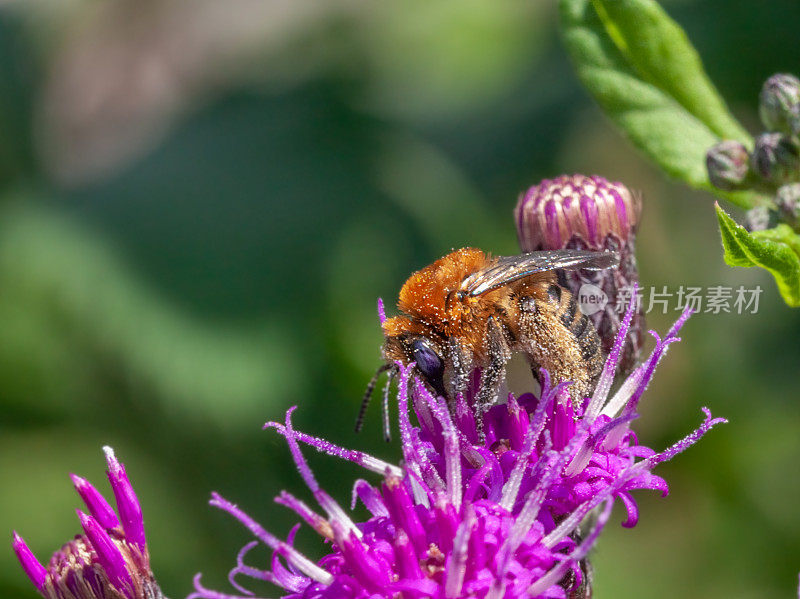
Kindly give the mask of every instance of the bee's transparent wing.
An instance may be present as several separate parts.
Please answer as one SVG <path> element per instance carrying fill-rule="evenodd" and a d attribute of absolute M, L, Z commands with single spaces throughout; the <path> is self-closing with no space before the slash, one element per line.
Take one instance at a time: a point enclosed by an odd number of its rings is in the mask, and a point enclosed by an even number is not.
<path fill-rule="evenodd" d="M 461 284 L 461 292 L 474 297 L 536 273 L 560 269 L 578 269 L 599 270 L 619 266 L 619 255 L 611 251 L 598 252 L 594 251 L 564 249 L 560 250 L 539 251 L 513 256 L 500 257 L 494 260 L 490 266 L 467 277 Z"/>

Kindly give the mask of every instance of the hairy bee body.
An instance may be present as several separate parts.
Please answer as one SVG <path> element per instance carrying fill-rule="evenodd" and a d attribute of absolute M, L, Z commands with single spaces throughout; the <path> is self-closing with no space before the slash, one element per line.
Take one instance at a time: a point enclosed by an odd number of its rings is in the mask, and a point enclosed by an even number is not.
<path fill-rule="evenodd" d="M 615 264 L 615 254 L 566 250 L 533 253 L 515 257 L 493 258 L 473 247 L 455 251 L 412 275 L 401 289 L 398 305 L 402 315 L 387 319 L 383 324 L 384 340 L 382 355 L 389 365 L 399 360 L 403 364 L 414 362 L 431 387 L 444 397 L 452 398 L 465 387 L 467 375 L 475 368 L 481 368 L 480 404 L 487 406 L 494 402 L 504 375 L 505 365 L 512 353 L 519 352 L 526 356 L 536 375 L 539 367 L 547 369 L 554 381 L 572 380 L 571 394 L 576 403 L 590 394 L 602 367 L 599 338 L 589 319 L 581 313 L 571 293 L 557 283 L 556 270 L 560 268 L 605 268 Z"/>
<path fill-rule="evenodd" d="M 509 311 L 509 331 L 516 331 L 517 342 L 511 341 L 511 351 L 519 351 L 526 355 L 531 365 L 546 368 L 555 381 L 566 380 L 573 382 L 570 392 L 577 401 L 591 394 L 603 365 L 600 340 L 593 325 L 586 315 L 580 312 L 574 297 L 569 290 L 557 284 L 555 275 L 551 273 L 548 279 L 537 283 L 533 289 L 526 289 L 530 294 L 513 298 L 517 308 L 516 313 Z"/>

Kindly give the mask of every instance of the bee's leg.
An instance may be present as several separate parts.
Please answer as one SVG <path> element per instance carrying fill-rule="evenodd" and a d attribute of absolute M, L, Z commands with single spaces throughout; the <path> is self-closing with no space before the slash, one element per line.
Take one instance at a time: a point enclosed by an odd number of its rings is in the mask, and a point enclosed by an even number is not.
<path fill-rule="evenodd" d="M 389 408 L 390 400 L 390 388 L 393 380 L 397 373 L 397 367 L 392 367 L 388 369 L 389 371 L 387 381 L 383 389 L 383 415 L 384 437 L 386 442 L 391 442 L 391 428 Z"/>
<path fill-rule="evenodd" d="M 454 336 L 450 338 L 448 351 L 450 360 L 453 368 L 453 398 L 457 399 L 460 393 L 465 399 L 468 386 L 471 367 L 471 353 L 467 352 L 458 338 Z M 454 408 L 455 402 L 451 400 L 450 404 L 451 410 Z"/>
<path fill-rule="evenodd" d="M 541 325 L 537 323 L 537 317 L 538 309 L 536 304 L 536 300 L 532 297 L 526 297 L 524 296 L 519 298 L 519 322 L 522 329 L 528 331 L 536 331 Z M 541 364 L 530 355 L 534 352 L 527 352 L 527 357 L 533 377 L 537 383 L 542 384 L 540 368 Z"/>
<path fill-rule="evenodd" d="M 558 583 L 568 592 L 567 599 L 591 599 L 593 591 L 594 581 L 594 573 L 591 563 L 586 556 L 578 563 L 582 576 L 582 580 L 580 585 L 575 588 L 575 574 L 572 570 Z M 578 532 L 574 532 L 569 536 L 578 545 L 583 541 L 582 534 Z"/>
<path fill-rule="evenodd" d="M 379 378 L 385 371 L 392 369 L 392 365 L 388 364 L 382 364 L 377 370 L 369 382 L 365 391 L 358 414 L 355 426 L 355 432 L 357 433 L 361 431 L 363 427 L 366 411 Z"/>
<path fill-rule="evenodd" d="M 488 355 L 489 363 L 483 370 L 481 374 L 480 386 L 475 404 L 476 424 L 481 443 L 485 440 L 483 421 L 484 414 L 497 400 L 497 396 L 505 374 L 505 366 L 511 355 L 510 347 L 502 328 L 494 318 L 490 318 L 488 325 Z"/>
<path fill-rule="evenodd" d="M 522 297 L 519 301 L 519 321 L 522 329 L 529 331 L 532 342 L 526 352 L 534 375 L 540 383 L 538 368 L 546 368 L 553 384 L 563 381 L 572 382 L 569 392 L 577 409 L 584 398 L 591 394 L 603 364 L 599 338 L 589 318 L 581 313 L 575 298 L 568 290 L 552 283 L 546 290 L 548 300 L 538 302 L 532 297 Z"/>

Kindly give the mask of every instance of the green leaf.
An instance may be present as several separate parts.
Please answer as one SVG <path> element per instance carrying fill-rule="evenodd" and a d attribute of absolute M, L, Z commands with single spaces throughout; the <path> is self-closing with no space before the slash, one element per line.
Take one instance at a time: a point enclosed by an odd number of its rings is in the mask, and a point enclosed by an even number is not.
<path fill-rule="evenodd" d="M 774 241 L 784 243 L 790 247 L 794 252 L 800 255 L 800 237 L 788 224 L 780 224 L 774 228 L 752 233 L 752 236 L 761 239 Z"/>
<path fill-rule="evenodd" d="M 592 0 L 593 5 L 615 44 L 642 79 L 664 91 L 718 135 L 723 138 L 750 142 L 750 136 L 729 112 L 723 100 L 705 73 L 699 56 L 680 26 L 667 15 L 657 2 L 650 0 Z"/>
<path fill-rule="evenodd" d="M 635 145 L 668 174 L 684 181 L 693 187 L 709 191 L 741 207 L 751 207 L 761 202 L 757 195 L 748 192 L 723 192 L 710 185 L 705 165 L 705 152 L 722 139 L 735 139 L 752 146 L 752 139 L 728 111 L 723 100 L 705 73 L 698 55 L 681 29 L 654 0 L 560 0 L 561 25 L 564 41 L 580 79 L 610 118 L 622 129 Z"/>
<path fill-rule="evenodd" d="M 800 307 L 800 237 L 787 225 L 783 224 L 770 230 L 751 233 L 738 224 L 716 204 L 716 210 L 722 238 L 726 263 L 731 266 L 746 267 L 759 266 L 769 271 L 775 279 L 781 294 L 787 304 L 793 307 Z"/>

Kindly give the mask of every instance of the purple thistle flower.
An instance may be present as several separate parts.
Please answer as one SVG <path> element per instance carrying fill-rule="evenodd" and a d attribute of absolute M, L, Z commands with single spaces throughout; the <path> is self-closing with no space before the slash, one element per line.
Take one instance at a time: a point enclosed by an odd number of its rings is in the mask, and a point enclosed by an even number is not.
<path fill-rule="evenodd" d="M 105 448 L 109 479 L 116 500 L 118 515 L 96 488 L 86 480 L 74 474 L 70 475 L 76 490 L 86 505 L 89 514 L 76 510 L 84 533 L 78 535 L 53 555 L 47 567 L 40 563 L 22 538 L 14 531 L 12 546 L 24 570 L 40 593 L 47 599 L 164 599 L 151 571 L 140 504 L 125 472 L 124 465 L 118 461 L 110 447 Z"/>
<path fill-rule="evenodd" d="M 403 455 L 403 468 L 294 430 L 289 409 L 284 424 L 266 423 L 284 436 L 300 473 L 324 515 L 284 491 L 276 501 L 289 508 L 330 543 L 330 552 L 315 564 L 293 547 L 294 529 L 285 542 L 271 534 L 238 507 L 215 493 L 210 503 L 232 515 L 257 538 L 242 549 L 228 579 L 240 595 L 205 589 L 198 573 L 190 599 L 246 599 L 254 596 L 239 582 L 240 577 L 267 581 L 283 589 L 289 599 L 334 598 L 499 598 L 536 597 L 575 599 L 591 595 L 585 558 L 609 518 L 614 501 L 619 498 L 629 512 L 623 526 L 635 526 L 639 512 L 630 491 L 641 488 L 668 492 L 666 481 L 651 472 L 655 466 L 689 447 L 714 425 L 723 421 L 704 408 L 706 418 L 698 429 L 661 453 L 640 445 L 630 426 L 640 399 L 659 361 L 689 315 L 686 311 L 663 340 L 656 335 L 656 348 L 609 399 L 610 391 L 633 314 L 633 306 L 628 311 L 593 396 L 575 409 L 566 391 L 568 382 L 553 386 L 544 370 L 540 395 L 526 394 L 490 409 L 484 416 L 485 441 L 480 443 L 471 403 L 477 388 L 451 405 L 433 394 L 413 373 L 413 367 L 399 367 L 399 425 Z M 355 463 L 383 477 L 380 486 L 358 479 L 353 488 L 353 506 L 359 499 L 372 516 L 357 523 L 318 484 L 299 448 L 301 442 L 323 452 Z M 271 570 L 256 568 L 245 563 L 247 555 L 260 541 L 273 551 Z M 589 520 L 589 532 L 583 536 L 578 527 Z"/>

